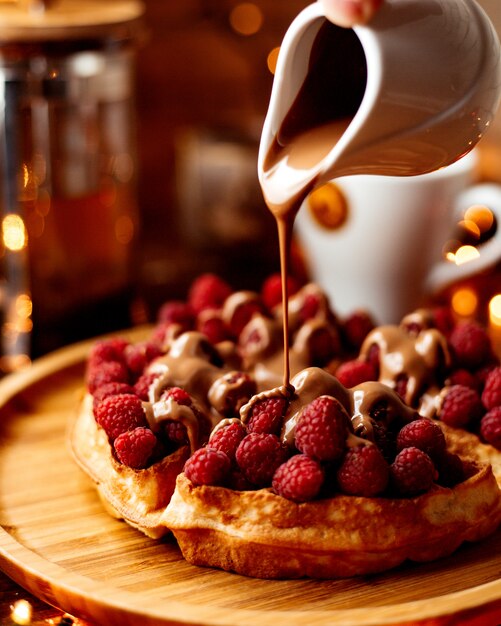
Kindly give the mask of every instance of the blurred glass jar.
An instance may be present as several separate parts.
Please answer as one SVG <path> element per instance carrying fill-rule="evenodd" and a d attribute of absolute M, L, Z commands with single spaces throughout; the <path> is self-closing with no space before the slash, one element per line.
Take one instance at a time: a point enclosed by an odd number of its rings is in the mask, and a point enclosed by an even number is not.
<path fill-rule="evenodd" d="M 134 113 L 135 48 L 141 32 L 142 3 L 131 0 L 61 0 L 47 4 L 35 0 L 0 4 L 0 177 L 2 283 L 0 295 L 3 314 L 1 337 L 2 370 L 14 369 L 31 358 L 71 341 L 117 328 L 126 323 L 128 299 L 130 295 L 130 261 L 138 226 L 136 198 L 136 159 Z"/>

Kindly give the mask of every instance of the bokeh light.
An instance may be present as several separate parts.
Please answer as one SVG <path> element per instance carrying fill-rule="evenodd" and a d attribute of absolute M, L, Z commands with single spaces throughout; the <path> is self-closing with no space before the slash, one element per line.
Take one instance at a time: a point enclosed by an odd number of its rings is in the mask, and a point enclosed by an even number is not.
<path fill-rule="evenodd" d="M 492 324 L 501 328 L 501 292 L 492 297 L 489 303 L 489 319 Z"/>
<path fill-rule="evenodd" d="M 464 317 L 470 317 L 476 312 L 478 305 L 478 297 L 475 291 L 468 287 L 463 287 L 458 289 L 452 294 L 451 303 L 452 308 L 457 315 Z"/>
<path fill-rule="evenodd" d="M 18 214 L 8 214 L 3 218 L 2 225 L 2 238 L 4 246 L 11 251 L 19 251 L 25 249 L 27 242 L 27 234 L 25 225 L 23 220 Z"/>
<path fill-rule="evenodd" d="M 274 75 L 276 70 L 277 63 L 280 50 L 280 47 L 274 47 L 269 53 L 267 57 L 267 66 L 270 72 Z"/>
<path fill-rule="evenodd" d="M 256 34 L 260 30 L 263 23 L 263 14 L 260 8 L 256 4 L 249 2 L 244 2 L 236 5 L 232 10 L 229 17 L 230 24 L 234 31 L 242 35 L 248 36 Z"/>

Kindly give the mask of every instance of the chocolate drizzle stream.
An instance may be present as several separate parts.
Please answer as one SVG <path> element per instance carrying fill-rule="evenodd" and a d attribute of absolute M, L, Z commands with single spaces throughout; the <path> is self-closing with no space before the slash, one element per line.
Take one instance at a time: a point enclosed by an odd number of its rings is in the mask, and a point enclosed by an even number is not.
<path fill-rule="evenodd" d="M 276 219 L 279 239 L 282 282 L 284 361 L 283 387 L 286 393 L 291 393 L 289 356 L 288 295 L 287 277 L 289 272 L 289 256 L 294 220 L 304 200 L 318 182 L 318 166 L 334 147 L 358 109 L 362 101 L 367 81 L 367 67 L 363 49 L 354 31 L 338 27 L 325 20 L 321 26 L 312 46 L 306 77 L 290 109 L 283 120 L 264 160 L 262 188 L 266 203 Z M 274 191 L 279 183 L 275 172 L 286 167 L 287 189 L 282 189 L 278 195 L 286 198 L 278 203 L 273 198 L 277 195 Z"/>

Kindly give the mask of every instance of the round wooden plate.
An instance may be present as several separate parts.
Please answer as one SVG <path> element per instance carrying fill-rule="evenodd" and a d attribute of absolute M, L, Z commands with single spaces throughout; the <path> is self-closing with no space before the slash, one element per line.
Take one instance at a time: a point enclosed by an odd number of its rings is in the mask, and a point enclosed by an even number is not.
<path fill-rule="evenodd" d="M 94 621 L 100 626 L 143 626 L 182 624 L 259 626 L 328 625 L 447 624 L 495 626 L 501 623 L 501 530 L 480 544 L 464 546 L 449 558 L 431 564 L 409 564 L 386 574 L 332 581 L 265 581 L 187 565 L 172 538 L 155 542 L 106 514 L 90 482 L 75 465 L 66 447 L 66 431 L 83 391 L 84 360 L 91 342 L 65 348 L 36 362 L 28 370 L 9 376 L 0 382 L 0 568 L 34 595 L 74 615 Z"/>

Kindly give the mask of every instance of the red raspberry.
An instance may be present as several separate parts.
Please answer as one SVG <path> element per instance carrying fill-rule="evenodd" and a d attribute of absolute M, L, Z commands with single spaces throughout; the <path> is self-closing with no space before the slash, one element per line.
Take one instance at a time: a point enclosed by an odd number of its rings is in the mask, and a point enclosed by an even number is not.
<path fill-rule="evenodd" d="M 263 314 L 263 305 L 261 301 L 257 299 L 243 302 L 235 307 L 228 324 L 232 334 L 238 337 L 243 329 L 255 314 Z"/>
<path fill-rule="evenodd" d="M 95 412 L 96 421 L 105 431 L 111 440 L 115 439 L 124 432 L 132 430 L 137 427 L 146 427 L 148 426 L 141 400 L 135 395 L 120 394 L 115 396 L 110 396 L 101 401 L 96 407 Z"/>
<path fill-rule="evenodd" d="M 442 406 L 439 412 L 439 417 L 443 422 L 452 427 L 463 428 L 478 421 L 484 413 L 484 410 L 479 396 L 477 392 L 471 388 L 459 385 L 449 387 L 443 401 Z"/>
<path fill-rule="evenodd" d="M 239 468 L 231 470 L 227 483 L 224 483 L 230 488 L 239 491 L 246 491 L 255 490 L 256 486 L 247 480 Z"/>
<path fill-rule="evenodd" d="M 421 450 L 427 454 L 433 459 L 438 459 L 445 453 L 446 441 L 444 434 L 439 426 L 430 419 L 422 418 L 413 421 L 403 426 L 397 436 L 397 450 L 399 451 L 409 447 L 415 447 Z"/>
<path fill-rule="evenodd" d="M 283 397 L 271 397 L 256 401 L 252 406 L 250 412 L 250 416 L 247 427 L 249 432 L 279 434 L 287 407 L 287 400 Z"/>
<path fill-rule="evenodd" d="M 465 477 L 463 463 L 459 456 L 446 451 L 436 463 L 436 467 L 438 471 L 438 477 L 437 482 L 444 487 L 451 487 L 463 481 Z"/>
<path fill-rule="evenodd" d="M 278 468 L 273 477 L 272 486 L 275 492 L 279 495 L 295 502 L 304 502 L 312 500 L 317 496 L 322 486 L 324 478 L 324 474 L 320 464 L 306 455 L 299 454 L 292 457 Z"/>
<path fill-rule="evenodd" d="M 271 310 L 282 302 L 282 288 L 281 273 L 276 273 L 271 275 L 264 281 L 261 292 L 262 299 L 266 307 Z M 288 276 L 287 279 L 289 297 L 298 292 L 300 286 L 298 281 L 292 276 Z"/>
<path fill-rule="evenodd" d="M 154 359 L 162 355 L 163 353 L 159 346 L 152 341 L 145 341 L 135 344 L 128 345 L 125 351 L 125 362 L 130 372 L 135 376 L 139 376 L 150 362 Z"/>
<path fill-rule="evenodd" d="M 369 349 L 368 354 L 368 359 L 367 357 L 368 362 L 372 364 L 376 372 L 377 379 L 379 377 L 380 363 L 380 348 L 378 344 L 372 344 Z"/>
<path fill-rule="evenodd" d="M 171 398 L 179 405 L 188 406 L 192 406 L 193 402 L 190 394 L 183 389 L 179 387 L 171 387 L 162 392 L 161 399 L 165 400 Z"/>
<path fill-rule="evenodd" d="M 406 402 L 407 389 L 408 385 L 408 376 L 405 374 L 399 374 L 396 379 L 395 384 L 395 391 L 402 400 L 404 402 Z"/>
<path fill-rule="evenodd" d="M 275 435 L 267 433 L 257 433 L 253 432 L 245 436 L 239 445 L 236 452 L 236 460 L 245 478 L 255 485 L 260 486 L 270 486 L 275 472 L 280 465 L 286 461 L 289 453 L 288 448 L 280 442 L 279 438 Z"/>
<path fill-rule="evenodd" d="M 210 273 L 204 273 L 194 280 L 189 290 L 188 297 L 188 302 L 197 314 L 206 309 L 217 309 L 222 307 L 226 298 L 230 296 L 232 292 L 231 286 L 225 281 L 217 275 Z"/>
<path fill-rule="evenodd" d="M 197 317 L 197 330 L 206 336 L 209 341 L 214 344 L 233 339 L 233 337 L 228 327 L 218 311 L 205 310 Z"/>
<path fill-rule="evenodd" d="M 180 445 L 184 445 L 188 444 L 188 433 L 186 427 L 181 421 L 168 419 L 163 422 L 163 427 L 166 437 L 171 441 L 176 444 Z"/>
<path fill-rule="evenodd" d="M 374 442 L 382 453 L 385 460 L 391 462 L 396 454 L 396 443 L 394 434 L 384 422 L 373 421 L 372 425 L 374 437 Z"/>
<path fill-rule="evenodd" d="M 208 445 L 208 447 L 224 452 L 231 460 L 234 460 L 237 448 L 247 433 L 246 429 L 243 423 L 239 421 L 232 421 L 226 425 L 222 426 L 214 431 L 211 435 Z"/>
<path fill-rule="evenodd" d="M 501 450 L 501 406 L 493 408 L 487 413 L 483 417 L 480 424 L 480 433 L 483 440 Z"/>
<path fill-rule="evenodd" d="M 373 329 L 375 325 L 371 316 L 365 311 L 360 310 L 352 313 L 349 317 L 344 320 L 342 328 L 345 341 L 350 349 L 358 351 L 366 337 Z"/>
<path fill-rule="evenodd" d="M 92 394 L 100 387 L 106 384 L 115 382 L 124 383 L 129 383 L 129 374 L 126 366 L 124 363 L 117 361 L 104 361 L 96 365 L 91 365 L 87 371 L 87 384 L 89 392 Z"/>
<path fill-rule="evenodd" d="M 155 373 L 146 373 L 141 376 L 137 380 L 134 385 L 135 392 L 141 400 L 145 401 L 149 400 L 148 392 L 151 385 L 161 374 Z"/>
<path fill-rule="evenodd" d="M 137 395 L 133 387 L 126 383 L 113 382 L 101 386 L 96 389 L 93 395 L 93 407 L 97 406 L 98 403 L 107 397 L 115 395 L 124 394 L 128 394 Z"/>
<path fill-rule="evenodd" d="M 224 452 L 209 448 L 199 448 L 186 462 L 184 468 L 184 472 L 189 480 L 196 486 L 201 485 L 221 485 L 225 483 L 230 471 L 231 464 L 230 460 Z"/>
<path fill-rule="evenodd" d="M 133 430 L 124 432 L 117 437 L 114 442 L 114 448 L 117 456 L 121 463 L 134 469 L 142 469 L 147 466 L 157 442 L 156 436 L 149 428 L 138 427 Z"/>
<path fill-rule="evenodd" d="M 434 327 L 442 333 L 446 337 L 448 337 L 452 331 L 454 327 L 454 318 L 451 309 L 447 306 L 443 306 L 441 307 L 437 307 L 432 310 L 433 323 Z"/>
<path fill-rule="evenodd" d="M 487 376 L 481 398 L 484 407 L 489 410 L 495 407 L 501 406 L 501 365 L 491 370 Z"/>
<path fill-rule="evenodd" d="M 227 418 L 237 416 L 243 404 L 244 406 L 256 392 L 257 388 L 255 381 L 246 373 L 238 371 L 230 371 L 217 379 L 209 390 L 208 397 L 213 404 L 213 408 Z"/>
<path fill-rule="evenodd" d="M 321 461 L 332 461 L 341 457 L 345 449 L 348 430 L 349 418 L 346 412 L 339 402 L 330 396 L 319 396 L 304 408 L 298 420 L 295 433 L 295 443 L 297 448 L 306 455 Z"/>
<path fill-rule="evenodd" d="M 355 359 L 341 364 L 337 369 L 335 374 L 338 379 L 345 387 L 349 388 L 354 387 L 364 382 L 376 380 L 376 371 L 374 367 L 370 362 Z"/>
<path fill-rule="evenodd" d="M 412 496 L 429 490 L 434 480 L 438 478 L 438 473 L 430 457 L 424 452 L 415 447 L 408 447 L 399 452 L 390 466 L 390 472 L 392 485 L 399 494 L 408 496 Z"/>
<path fill-rule="evenodd" d="M 448 377 L 445 383 L 450 386 L 455 385 L 460 385 L 468 387 L 478 392 L 480 386 L 479 381 L 476 376 L 464 368 L 460 368 L 453 371 Z"/>
<path fill-rule="evenodd" d="M 184 331 L 189 329 L 179 325 L 174 322 L 158 322 L 155 326 L 150 337 L 150 341 L 154 343 L 164 352 L 168 349 L 171 341 Z"/>
<path fill-rule="evenodd" d="M 299 316 L 302 323 L 310 319 L 314 319 L 317 315 L 322 309 L 325 304 L 325 300 L 320 294 L 312 293 L 306 293 L 302 304 L 299 312 Z"/>
<path fill-rule="evenodd" d="M 491 357 L 492 353 L 491 345 L 489 337 L 485 329 L 476 322 L 471 321 L 458 324 L 453 330 L 449 338 L 449 342 L 458 365 L 471 369 L 479 367 L 485 363 Z"/>
<path fill-rule="evenodd" d="M 312 329 L 307 342 L 310 362 L 315 366 L 322 367 L 335 357 L 340 351 L 340 343 L 337 331 L 326 323 L 324 326 L 318 326 Z"/>
<path fill-rule="evenodd" d="M 374 497 L 384 492 L 388 484 L 389 476 L 389 467 L 381 452 L 374 444 L 362 445 L 348 449 L 348 450 L 337 472 L 337 480 L 341 491 L 346 494 L 367 497 Z"/>
<path fill-rule="evenodd" d="M 106 339 L 96 342 L 91 348 L 89 356 L 89 362 L 96 364 L 106 361 L 116 361 L 123 362 L 124 352 L 129 343 L 125 338 L 110 338 L 110 339 Z"/>
<path fill-rule="evenodd" d="M 195 312 L 189 304 L 182 301 L 177 301 L 173 300 L 165 303 L 161 306 L 158 312 L 157 317 L 158 322 L 163 324 L 167 323 L 179 325 L 183 331 L 192 330 L 195 326 L 195 321 L 196 317 Z"/>
<path fill-rule="evenodd" d="M 485 383 L 491 371 L 496 368 L 499 363 L 498 361 L 494 362 L 491 362 L 481 367 L 480 369 L 476 370 L 475 375 L 479 382 L 481 390 L 485 385 Z"/>

